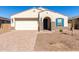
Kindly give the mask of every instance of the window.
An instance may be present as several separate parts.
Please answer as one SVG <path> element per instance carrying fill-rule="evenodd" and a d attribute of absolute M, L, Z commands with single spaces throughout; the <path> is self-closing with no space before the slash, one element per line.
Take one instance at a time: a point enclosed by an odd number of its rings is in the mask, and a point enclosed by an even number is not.
<path fill-rule="evenodd" d="M 56 21 L 56 26 L 59 27 L 57 26 L 62 26 L 63 28 L 64 24 L 64 19 L 62 18 L 57 18 Z"/>

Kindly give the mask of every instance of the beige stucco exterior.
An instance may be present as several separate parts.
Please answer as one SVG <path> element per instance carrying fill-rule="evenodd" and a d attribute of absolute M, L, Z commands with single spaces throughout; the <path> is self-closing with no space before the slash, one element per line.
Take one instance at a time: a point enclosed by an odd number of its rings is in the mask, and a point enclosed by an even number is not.
<path fill-rule="evenodd" d="M 16 26 L 19 27 L 20 27 L 19 24 L 21 25 L 22 24 L 23 27 L 23 23 L 25 27 L 28 27 L 29 26 L 29 27 L 32 27 L 33 25 L 35 26 L 33 28 L 29 28 L 29 29 L 27 28 L 26 29 L 21 28 L 22 30 L 27 30 L 28 29 L 28 30 L 38 30 L 38 29 L 43 30 L 43 21 L 45 17 L 49 17 L 51 19 L 51 29 L 55 29 L 56 28 L 56 20 L 57 18 L 63 18 L 64 19 L 64 27 L 68 27 L 68 17 L 64 15 L 49 10 L 47 9 L 44 9 L 44 8 L 34 8 L 15 14 L 15 15 L 11 16 L 11 18 L 12 20 L 11 20 L 11 26 L 14 27 L 16 30 L 20 30 L 20 29 L 16 29 Z M 18 25 L 15 24 L 19 23 Z M 15 19 L 18 18 L 18 20 Z M 19 18 L 21 18 L 19 21 Z M 33 19 L 36 18 L 36 20 Z M 30 22 L 33 22 L 32 24 Z M 26 23 L 25 25 L 24 22 Z M 23 20 L 24 18 L 25 20 Z M 27 24 L 27 22 L 29 23 Z M 35 22 L 37 22 L 37 24 Z M 23 21 L 25 21 L 23 22 Z M 34 21 L 36 21 L 34 22 Z M 22 19 L 22 20 L 21 19 Z M 20 22 L 20 23 L 19 23 Z M 30 25 L 30 26 L 29 26 Z M 37 28 L 36 27 L 37 27 Z M 36 29 L 35 28 L 36 28 Z"/>

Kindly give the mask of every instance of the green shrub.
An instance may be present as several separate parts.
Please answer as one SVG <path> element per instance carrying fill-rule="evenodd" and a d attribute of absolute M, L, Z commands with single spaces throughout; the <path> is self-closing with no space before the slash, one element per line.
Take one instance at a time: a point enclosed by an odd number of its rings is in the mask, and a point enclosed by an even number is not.
<path fill-rule="evenodd" d="M 61 29 L 59 29 L 59 32 L 63 32 L 63 30 Z"/>

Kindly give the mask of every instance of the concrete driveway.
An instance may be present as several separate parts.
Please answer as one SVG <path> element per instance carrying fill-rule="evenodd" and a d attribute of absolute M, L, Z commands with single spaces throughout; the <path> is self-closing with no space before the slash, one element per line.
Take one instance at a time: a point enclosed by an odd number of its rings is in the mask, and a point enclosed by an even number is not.
<path fill-rule="evenodd" d="M 35 42 L 37 35 L 37 31 L 19 31 L 13 30 L 15 31 L 8 32 L 0 35 L 0 51 L 32 51 L 34 47 Z"/>

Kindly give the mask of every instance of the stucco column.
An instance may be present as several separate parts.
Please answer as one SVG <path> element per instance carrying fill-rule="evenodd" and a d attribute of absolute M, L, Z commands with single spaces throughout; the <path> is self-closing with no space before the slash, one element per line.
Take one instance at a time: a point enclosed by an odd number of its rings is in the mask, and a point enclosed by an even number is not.
<path fill-rule="evenodd" d="M 15 27 L 15 18 L 11 18 L 11 28 L 14 29 Z"/>
<path fill-rule="evenodd" d="M 42 26 L 43 27 L 42 23 L 43 24 L 42 22 L 42 18 L 40 13 L 42 12 L 39 12 L 38 15 L 38 31 L 42 31 L 43 30 Z"/>
<path fill-rule="evenodd" d="M 43 28 L 42 24 L 42 20 L 43 19 L 39 18 L 38 25 L 38 31 L 42 31 L 42 26 Z"/>
<path fill-rule="evenodd" d="M 40 31 L 44 30 L 43 29 L 43 24 L 42 19 L 41 17 L 39 21 L 40 23 L 39 28 L 40 26 Z"/>

